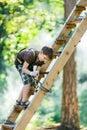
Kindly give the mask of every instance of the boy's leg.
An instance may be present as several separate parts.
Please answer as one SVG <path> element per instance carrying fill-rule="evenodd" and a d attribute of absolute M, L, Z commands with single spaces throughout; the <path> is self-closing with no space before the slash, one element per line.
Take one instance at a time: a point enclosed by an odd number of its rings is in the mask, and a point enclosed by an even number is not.
<path fill-rule="evenodd" d="M 23 95 L 23 87 L 20 93 L 18 98 L 17 98 L 15 107 L 19 106 L 19 104 L 20 106 L 22 101 Z"/>
<path fill-rule="evenodd" d="M 22 106 L 26 105 L 25 106 L 27 105 L 25 104 L 29 104 L 28 99 L 32 94 L 31 93 L 31 89 L 30 91 L 32 82 L 32 77 L 28 75 L 23 73 L 22 71 L 22 67 L 20 65 L 18 69 L 18 70 L 22 79 L 24 86 L 21 91 L 21 92 L 17 101 L 19 103 L 16 103 Z M 22 103 L 19 102 L 20 100 L 21 102 Z"/>
<path fill-rule="evenodd" d="M 23 87 L 19 95 L 18 100 L 19 101 L 21 101 L 23 97 Z"/>
<path fill-rule="evenodd" d="M 30 95 L 29 96 L 31 86 L 29 85 L 31 84 L 26 84 L 28 85 L 24 85 L 23 90 L 23 95 L 22 100 L 23 102 L 27 101 Z"/>
<path fill-rule="evenodd" d="M 16 105 L 15 106 L 16 110 L 20 111 L 21 110 L 27 108 L 27 107 L 29 104 L 28 97 L 29 99 L 30 87 L 32 87 L 28 84 L 26 85 L 24 85 L 24 87 L 22 89 L 18 99 L 17 98 Z"/>
<path fill-rule="evenodd" d="M 27 108 L 30 103 L 28 100 L 28 99 L 31 95 L 30 94 L 30 89 L 31 87 L 28 83 L 26 86 L 25 84 L 22 90 L 23 90 L 23 95 L 20 106 L 19 107 L 20 109 L 24 109 Z"/>

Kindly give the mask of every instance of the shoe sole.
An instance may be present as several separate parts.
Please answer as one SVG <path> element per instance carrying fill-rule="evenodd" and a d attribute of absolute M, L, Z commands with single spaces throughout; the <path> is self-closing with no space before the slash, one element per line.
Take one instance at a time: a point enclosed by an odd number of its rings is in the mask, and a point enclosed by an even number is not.
<path fill-rule="evenodd" d="M 27 106 L 15 105 L 14 107 L 16 111 L 20 111 L 25 109 L 29 106 Z"/>

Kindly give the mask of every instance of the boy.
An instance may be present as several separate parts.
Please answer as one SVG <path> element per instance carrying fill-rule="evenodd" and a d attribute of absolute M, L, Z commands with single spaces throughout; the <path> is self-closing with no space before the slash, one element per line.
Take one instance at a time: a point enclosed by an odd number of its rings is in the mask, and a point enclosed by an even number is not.
<path fill-rule="evenodd" d="M 38 51 L 33 49 L 29 49 L 29 48 L 21 50 L 18 54 L 15 60 L 15 65 L 22 79 L 24 85 L 18 98 L 16 101 L 16 105 L 14 106 L 21 106 L 23 108 L 28 108 L 26 107 L 30 104 L 29 103 L 28 99 L 31 94 L 32 82 L 32 77 L 31 79 L 32 75 L 34 78 L 38 78 L 39 74 L 40 67 L 45 63 L 50 60 L 52 59 L 53 55 L 53 49 L 49 47 L 45 46 L 40 50 L 42 51 Z M 34 65 L 38 67 L 35 69 L 37 70 L 33 71 L 33 67 Z"/>

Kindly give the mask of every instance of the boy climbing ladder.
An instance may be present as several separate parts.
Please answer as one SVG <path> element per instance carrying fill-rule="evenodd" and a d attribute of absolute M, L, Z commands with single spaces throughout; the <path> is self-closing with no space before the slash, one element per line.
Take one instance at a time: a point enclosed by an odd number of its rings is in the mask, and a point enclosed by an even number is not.
<path fill-rule="evenodd" d="M 16 108 L 20 108 L 18 107 L 25 108 L 29 105 L 28 97 L 29 98 L 33 93 L 32 77 L 33 77 L 37 79 L 39 75 L 40 68 L 43 64 L 52 59 L 53 55 L 53 49 L 49 47 L 45 46 L 40 50 L 42 51 L 37 51 L 33 49 L 24 49 L 19 52 L 15 60 L 15 65 L 22 79 L 24 85 L 18 98 L 16 101 L 15 109 Z M 37 66 L 36 70 L 34 72 L 33 70 L 33 66 Z"/>

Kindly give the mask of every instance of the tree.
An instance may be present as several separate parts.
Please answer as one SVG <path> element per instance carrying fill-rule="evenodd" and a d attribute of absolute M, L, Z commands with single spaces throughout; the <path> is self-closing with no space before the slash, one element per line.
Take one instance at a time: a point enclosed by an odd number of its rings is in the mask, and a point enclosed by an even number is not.
<path fill-rule="evenodd" d="M 79 128 L 79 122 L 78 107 L 78 101 L 76 89 L 77 89 L 76 76 L 76 65 L 74 57 L 75 56 L 75 52 L 74 52 L 67 63 L 64 68 L 63 81 L 63 90 L 62 105 L 62 124 L 61 126 L 62 130 L 66 130 L 64 129 L 71 130 L 78 130 Z M 65 12 L 65 18 L 67 18 L 74 6 L 76 2 L 75 0 L 71 1 L 73 0 L 64 0 L 65 6 L 64 4 Z"/>

